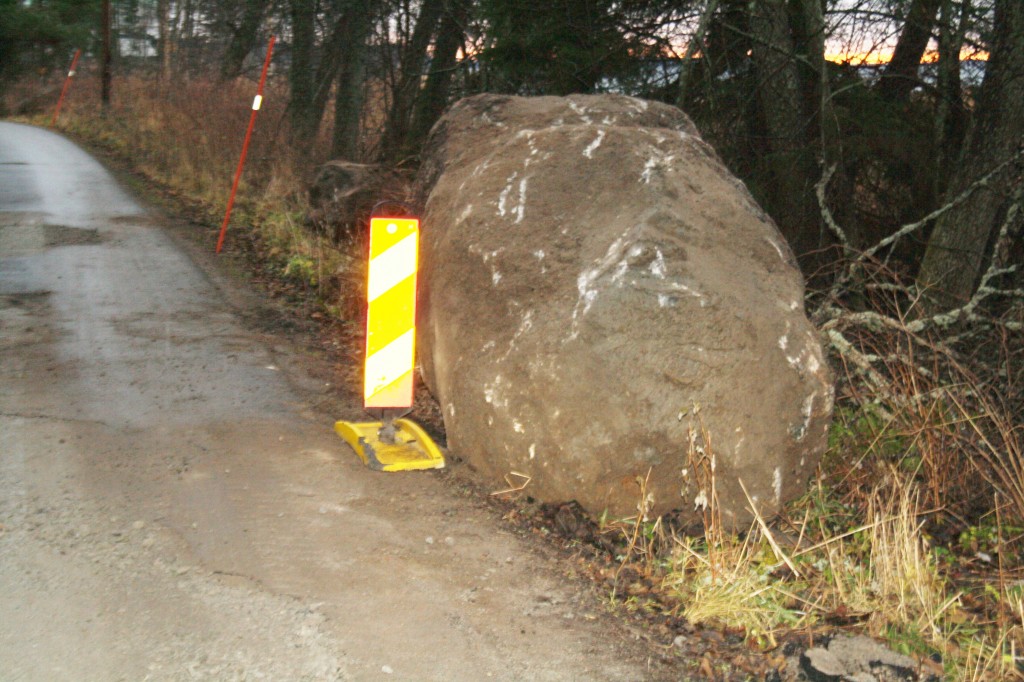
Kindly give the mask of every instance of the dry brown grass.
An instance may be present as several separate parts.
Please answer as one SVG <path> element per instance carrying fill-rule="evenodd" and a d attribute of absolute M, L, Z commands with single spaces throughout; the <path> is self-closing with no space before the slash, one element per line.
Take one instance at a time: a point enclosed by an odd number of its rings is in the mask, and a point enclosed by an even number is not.
<path fill-rule="evenodd" d="M 131 76 L 116 79 L 111 107 L 105 113 L 99 104 L 97 75 L 86 69 L 80 74 L 62 112 L 59 127 L 110 150 L 131 163 L 135 170 L 201 208 L 213 227 L 221 219 L 241 151 L 255 85 L 243 79 L 225 83 L 202 79 L 182 80 L 166 83 L 149 77 Z M 287 84 L 271 78 L 255 125 L 229 229 L 229 238 L 247 234 L 254 238 L 262 255 L 285 278 L 313 288 L 331 313 L 344 320 L 360 321 L 363 309 L 365 258 L 362 243 L 335 244 L 308 228 L 307 188 L 317 165 L 328 158 L 330 124 L 328 119 L 311 151 L 301 153 L 290 145 L 286 116 Z"/>
<path fill-rule="evenodd" d="M 250 113 L 254 86 L 244 79 L 223 83 L 206 80 L 185 80 L 166 83 L 144 77 L 127 77 L 116 80 L 110 109 L 104 113 L 98 99 L 98 87 L 95 74 L 84 73 L 66 104 L 59 126 L 103 144 L 130 158 L 136 169 L 191 198 L 224 206 L 234 175 Z M 308 162 L 316 163 L 317 159 L 302 159 L 288 146 L 285 120 L 286 90 L 271 80 L 257 120 L 240 186 L 242 204 L 258 199 L 293 195 L 302 189 L 302 171 Z"/>

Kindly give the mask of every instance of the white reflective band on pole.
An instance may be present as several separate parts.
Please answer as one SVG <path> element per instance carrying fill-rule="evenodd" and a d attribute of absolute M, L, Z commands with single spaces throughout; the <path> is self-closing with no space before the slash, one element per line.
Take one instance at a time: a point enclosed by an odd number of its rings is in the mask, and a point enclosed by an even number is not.
<path fill-rule="evenodd" d="M 256 95 L 253 101 L 252 108 L 253 110 L 257 111 L 260 109 L 262 101 L 262 95 Z"/>

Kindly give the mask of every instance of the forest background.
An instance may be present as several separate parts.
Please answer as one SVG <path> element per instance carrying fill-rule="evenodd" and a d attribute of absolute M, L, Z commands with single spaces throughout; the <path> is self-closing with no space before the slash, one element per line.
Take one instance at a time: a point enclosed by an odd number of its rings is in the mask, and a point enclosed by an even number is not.
<path fill-rule="evenodd" d="M 1024 634 L 1024 453 L 1021 442 L 1024 407 L 1024 256 L 1022 203 L 1024 163 L 1024 1 L 1011 0 L 0 0 L 0 112 L 48 123 L 74 50 L 84 53 L 58 125 L 129 159 L 137 169 L 215 214 L 224 205 L 269 35 L 277 37 L 266 97 L 242 185 L 237 222 L 282 279 L 317 295 L 331 316 L 355 324 L 361 307 L 362 254 L 358 240 L 333 238 L 308 205 L 308 188 L 319 166 L 330 158 L 379 165 L 401 177 L 414 172 L 424 140 L 448 103 L 481 92 L 533 95 L 616 92 L 678 105 L 773 218 L 798 257 L 808 284 L 807 307 L 838 369 L 839 399 L 831 449 L 807 495 L 773 526 L 797 537 L 788 551 L 766 524 L 736 538 L 719 528 L 710 509 L 702 538 L 694 540 L 646 517 L 597 521 L 598 533 L 622 536 L 613 556 L 616 598 L 631 605 L 742 628 L 751 639 L 769 647 L 779 629 L 841 623 L 880 634 L 963 679 L 1019 675 Z M 746 593 L 720 595 L 712 588 L 739 585 L 741 575 L 758 578 Z M 704 613 L 697 607 L 720 598 L 742 608 Z M 638 588 L 617 579 L 636 572 Z M 767 575 L 784 588 L 761 589 Z"/>

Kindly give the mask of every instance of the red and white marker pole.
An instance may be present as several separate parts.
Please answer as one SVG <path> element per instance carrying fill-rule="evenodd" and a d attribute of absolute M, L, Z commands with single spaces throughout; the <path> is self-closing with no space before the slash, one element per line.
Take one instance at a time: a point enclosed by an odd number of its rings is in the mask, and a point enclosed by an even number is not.
<path fill-rule="evenodd" d="M 56 123 L 63 103 L 70 86 L 71 81 L 75 74 L 75 70 L 81 53 L 81 49 L 76 49 L 64 84 L 50 125 L 54 127 Z"/>
<path fill-rule="evenodd" d="M 264 86 L 276 37 L 271 34 L 256 95 L 253 101 L 251 114 L 244 140 L 243 146 L 230 194 L 223 223 L 221 229 L 216 247 L 216 254 L 220 253 L 222 249 L 239 182 L 242 172 L 256 117 L 262 103 Z"/>

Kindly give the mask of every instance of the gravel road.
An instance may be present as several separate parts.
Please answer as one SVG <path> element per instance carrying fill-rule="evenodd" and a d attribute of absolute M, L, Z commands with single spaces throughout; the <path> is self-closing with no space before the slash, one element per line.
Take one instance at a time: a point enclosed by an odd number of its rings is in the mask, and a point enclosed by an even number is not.
<path fill-rule="evenodd" d="M 680 679 L 653 649 L 605 612 L 599 599 L 548 552 L 509 531 L 480 502 L 456 494 L 433 473 L 381 474 L 368 471 L 333 433 L 331 418 L 317 409 L 317 382 L 287 339 L 253 327 L 246 316 L 255 293 L 229 290 L 209 267 L 201 267 L 160 227 L 164 219 L 128 195 L 101 165 L 69 141 L 43 129 L 0 122 L 0 680 L 603 680 Z"/>

